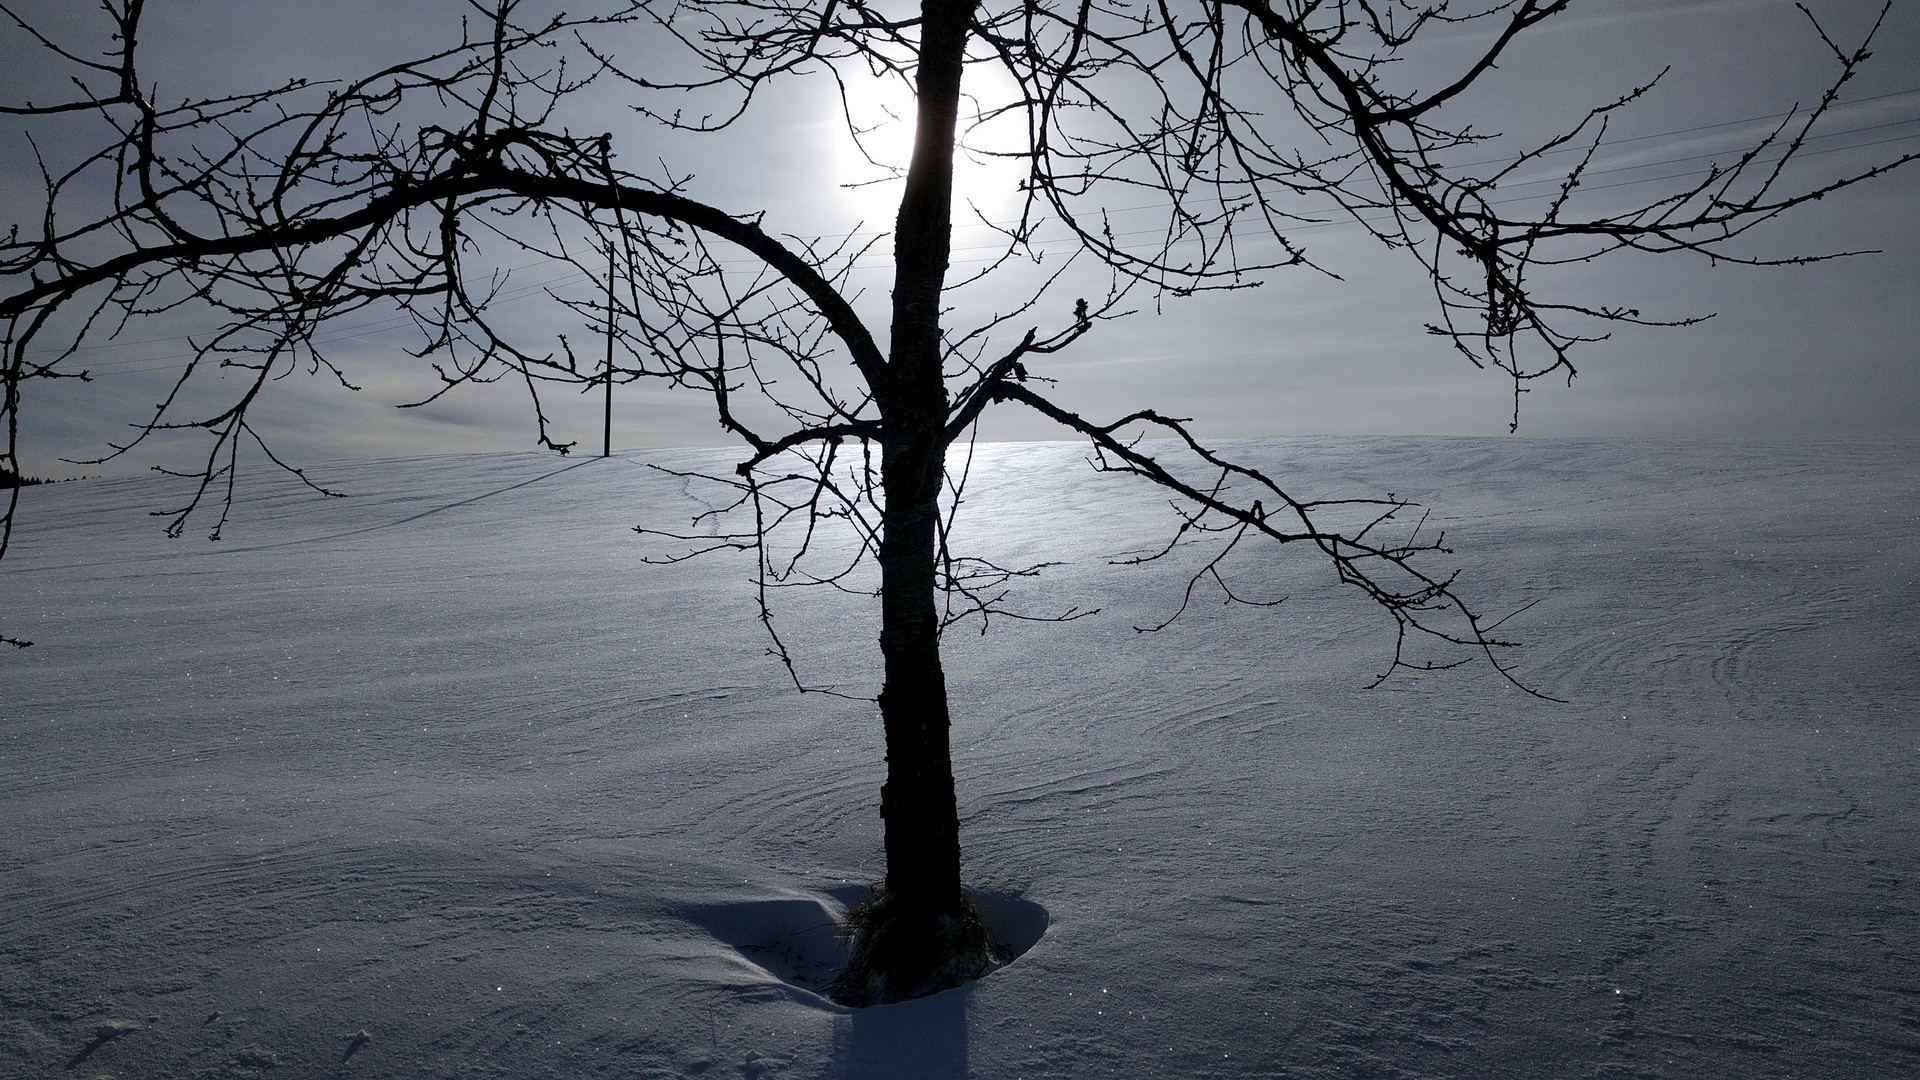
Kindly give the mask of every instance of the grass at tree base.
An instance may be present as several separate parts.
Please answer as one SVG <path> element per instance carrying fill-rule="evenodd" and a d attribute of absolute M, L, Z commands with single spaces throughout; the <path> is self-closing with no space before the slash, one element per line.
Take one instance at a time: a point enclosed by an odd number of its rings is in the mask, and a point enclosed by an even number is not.
<path fill-rule="evenodd" d="M 1012 960 L 1008 949 L 994 940 L 973 901 L 963 899 L 960 915 L 907 911 L 883 894 L 871 902 L 850 910 L 843 924 L 849 956 L 846 968 L 826 989 L 826 996 L 842 1005 L 858 1008 L 928 996 L 981 978 Z"/>

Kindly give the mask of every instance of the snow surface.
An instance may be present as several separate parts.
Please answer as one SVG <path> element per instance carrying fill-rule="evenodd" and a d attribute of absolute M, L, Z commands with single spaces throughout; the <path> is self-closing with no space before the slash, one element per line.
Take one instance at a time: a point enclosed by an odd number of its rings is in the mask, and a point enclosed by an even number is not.
<path fill-rule="evenodd" d="M 1091 473 L 1071 444 L 983 447 L 967 529 L 986 554 L 1062 560 L 1024 594 L 1031 609 L 1102 608 L 1069 625 L 1013 623 L 948 639 L 967 877 L 1021 958 L 982 983 L 920 1001 L 850 1012 L 808 991 L 832 970 L 831 917 L 879 875 L 880 729 L 871 703 L 793 691 L 755 622 L 746 563 L 730 555 L 668 568 L 638 561 L 667 549 L 628 526 L 682 527 L 700 503 L 652 463 L 726 469 L 726 451 L 630 452 L 606 461 L 505 454 L 336 463 L 313 472 L 352 497 L 324 501 L 263 470 L 246 477 L 226 540 L 165 539 L 150 512 L 178 497 L 166 480 L 84 481 L 26 489 L 15 547 L 0 567 L 0 630 L 38 643 L 0 657 L 0 1076 L 727 1077 L 1883 1077 L 1920 1075 L 1920 572 L 1920 444 L 1318 438 L 1243 441 L 1234 447 L 1313 494 L 1402 494 L 1430 505 L 1487 610 L 1515 609 L 1522 678 L 1566 705 L 1525 697 L 1481 666 L 1364 688 L 1388 657 L 1392 625 L 1303 550 L 1269 549 L 1239 564 L 1235 587 L 1289 601 L 1269 611 L 1201 604 L 1157 636 L 1131 629 L 1171 613 L 1185 578 L 1175 569 L 1112 566 L 1111 556 L 1164 540 L 1171 517 L 1155 493 Z M 807 677 L 872 693 L 872 603 L 848 597 L 780 598 Z"/>

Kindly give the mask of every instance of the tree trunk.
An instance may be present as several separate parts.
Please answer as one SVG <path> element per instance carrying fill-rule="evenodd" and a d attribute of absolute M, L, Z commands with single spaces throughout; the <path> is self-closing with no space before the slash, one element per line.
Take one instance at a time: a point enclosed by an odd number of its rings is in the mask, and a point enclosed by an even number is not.
<path fill-rule="evenodd" d="M 958 823 L 950 756 L 949 714 L 939 650 L 937 609 L 934 595 L 938 489 L 924 480 L 930 470 L 937 481 L 941 452 L 937 442 L 922 439 L 903 447 L 890 441 L 883 454 L 883 476 L 887 491 L 880 562 L 882 578 L 882 649 L 885 662 L 885 683 L 879 699 L 886 736 L 888 771 L 881 795 L 887 865 L 886 892 L 896 905 L 921 916 L 956 915 L 961 911 Z"/>
<path fill-rule="evenodd" d="M 853 1005 L 934 993 L 989 971 L 997 963 L 983 928 L 961 890 L 958 820 L 950 753 L 948 703 L 939 652 L 936 555 L 948 401 L 942 370 L 941 298 L 950 252 L 953 159 L 964 49 L 974 0 L 923 0 L 915 147 L 897 220 L 892 332 L 887 385 L 875 389 L 882 417 L 883 532 L 880 553 L 884 686 L 879 699 L 886 736 L 888 772 L 882 795 L 887 876 L 878 902 L 849 916 L 851 962 L 834 995 Z"/>
<path fill-rule="evenodd" d="M 888 778 L 881 796 L 888 870 L 886 888 L 895 903 L 919 915 L 958 915 L 961 909 L 958 830 L 949 747 L 949 714 L 939 653 L 935 566 L 947 399 L 942 372 L 940 305 L 950 250 L 952 173 L 963 54 L 974 0 L 923 0 L 921 54 L 916 74 L 918 110 L 914 150 L 897 220 L 889 392 L 881 402 L 886 434 L 883 450 L 882 626 L 885 684 L 880 700 L 887 741 Z"/>

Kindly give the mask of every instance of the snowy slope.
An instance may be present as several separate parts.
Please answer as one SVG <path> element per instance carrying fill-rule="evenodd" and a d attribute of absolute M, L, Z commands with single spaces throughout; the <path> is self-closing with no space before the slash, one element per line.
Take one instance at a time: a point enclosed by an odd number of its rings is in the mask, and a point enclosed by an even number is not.
<path fill-rule="evenodd" d="M 1178 572 L 1111 566 L 1111 557 L 1164 539 L 1169 519 L 1157 495 L 1090 473 L 1070 444 L 983 447 L 967 527 L 982 552 L 1061 561 L 1025 594 L 1035 611 L 1100 607 L 1090 620 L 954 632 L 948 650 L 967 875 L 1026 954 L 981 984 L 922 1001 L 851 1012 L 810 994 L 831 943 L 823 924 L 882 872 L 878 848 L 879 724 L 870 703 L 795 691 L 766 649 L 739 558 L 650 567 L 632 524 L 682 527 L 701 504 L 655 465 L 728 467 L 724 451 L 628 452 L 609 461 L 502 455 L 334 463 L 313 473 L 352 497 L 324 501 L 264 472 L 247 479 L 225 540 L 165 539 L 150 512 L 178 496 L 157 480 L 86 481 L 27 489 L 15 548 L 0 565 L 0 630 L 37 643 L 0 661 L 0 1076 L 218 1076 L 1269 1077 L 1874 1077 L 1920 1074 L 1920 444 L 1323 438 L 1243 441 L 1235 448 L 1315 494 L 1406 494 L 1431 505 L 1486 609 L 1516 609 L 1523 678 L 1566 705 L 1526 697 L 1478 667 L 1363 689 L 1389 656 L 1392 626 L 1300 551 L 1264 551 L 1235 581 L 1288 603 L 1267 611 L 1201 604 L 1157 636 L 1133 631 L 1178 605 Z M 807 677 L 871 694 L 874 624 L 859 600 L 781 599 Z M 95 1027 L 118 1018 L 136 1029 L 98 1041 Z"/>

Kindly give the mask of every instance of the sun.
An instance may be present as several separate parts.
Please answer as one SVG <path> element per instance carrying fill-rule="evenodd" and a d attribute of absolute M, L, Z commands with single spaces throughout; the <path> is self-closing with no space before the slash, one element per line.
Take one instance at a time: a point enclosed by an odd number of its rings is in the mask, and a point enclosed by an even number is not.
<path fill-rule="evenodd" d="M 862 77 L 845 80 L 844 114 L 837 163 L 837 180 L 848 189 L 877 186 L 903 177 L 912 152 L 914 133 L 914 103 L 910 94 L 895 82 Z"/>
<path fill-rule="evenodd" d="M 854 207 L 870 221 L 877 212 L 892 217 L 912 154 L 915 128 L 915 101 L 903 80 L 870 77 L 863 72 L 844 75 L 845 103 L 833 160 L 834 180 Z M 970 128 L 967 120 L 981 108 L 1003 97 L 1005 77 L 983 67 L 969 68 L 962 88 L 969 98 L 962 103 L 961 148 L 956 152 L 953 207 L 956 227 L 978 222 L 981 215 L 996 223 L 1018 212 L 1022 171 L 1019 161 L 984 153 L 1006 141 L 979 127 Z"/>

